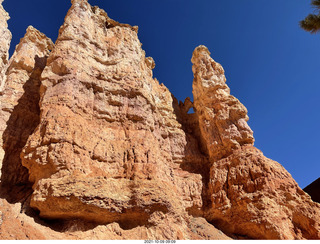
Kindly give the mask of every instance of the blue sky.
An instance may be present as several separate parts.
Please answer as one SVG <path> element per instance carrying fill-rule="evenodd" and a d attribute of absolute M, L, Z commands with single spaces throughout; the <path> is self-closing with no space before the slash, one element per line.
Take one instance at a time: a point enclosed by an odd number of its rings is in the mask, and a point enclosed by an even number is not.
<path fill-rule="evenodd" d="M 310 1 L 294 0 L 154 0 L 111 0 L 88 0 L 93 5 L 97 5 L 106 10 L 110 17 L 120 22 L 139 26 L 139 37 L 148 56 L 152 56 L 157 64 L 153 74 L 160 82 L 165 84 L 179 100 L 184 100 L 188 96 L 192 98 L 192 83 L 193 77 L 190 60 L 195 47 L 201 44 L 207 45 L 212 54 L 213 59 L 223 65 L 231 92 L 235 96 L 248 108 L 250 118 L 249 123 L 254 132 L 256 147 L 262 150 L 266 156 L 281 163 L 292 175 L 302 189 L 320 176 L 319 151 L 320 141 L 320 71 L 319 67 L 320 49 L 319 45 L 320 35 L 312 35 L 300 29 L 297 23 L 312 11 Z M 58 31 L 71 4 L 69 0 L 33 0 L 29 1 L 5 0 L 2 5 L 10 13 L 9 27 L 13 35 L 13 39 L 10 54 L 23 36 L 28 25 L 32 25 L 55 41 Z"/>

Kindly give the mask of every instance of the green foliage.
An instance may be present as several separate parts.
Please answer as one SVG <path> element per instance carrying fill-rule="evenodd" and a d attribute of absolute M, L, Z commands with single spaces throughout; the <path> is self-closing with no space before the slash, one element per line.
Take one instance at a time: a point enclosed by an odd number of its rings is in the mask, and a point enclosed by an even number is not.
<path fill-rule="evenodd" d="M 300 21 L 300 27 L 303 29 L 312 33 L 315 33 L 320 32 L 320 0 L 312 0 L 311 4 L 315 9 L 315 11 L 319 13 L 315 14 L 309 14 L 304 20 Z"/>

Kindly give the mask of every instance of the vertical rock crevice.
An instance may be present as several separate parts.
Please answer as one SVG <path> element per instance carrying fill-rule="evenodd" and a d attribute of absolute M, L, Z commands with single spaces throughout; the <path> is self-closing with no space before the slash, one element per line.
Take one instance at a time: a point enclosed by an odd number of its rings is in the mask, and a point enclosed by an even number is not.
<path fill-rule="evenodd" d="M 181 125 L 186 137 L 186 143 L 184 147 L 184 156 L 182 161 L 180 164 L 180 168 L 184 171 L 201 176 L 202 187 L 201 190 L 201 199 L 202 203 L 197 205 L 193 205 L 190 207 L 186 208 L 188 214 L 195 217 L 204 216 L 204 212 L 206 208 L 210 207 L 210 200 L 208 196 L 208 191 L 210 171 L 210 166 L 211 168 L 209 157 L 206 150 L 200 142 L 201 140 L 201 134 L 199 128 L 199 121 L 195 113 L 188 113 L 189 110 L 195 106 L 188 96 L 184 102 L 177 100 L 172 94 L 173 100 L 172 107 L 173 107 L 177 120 Z"/>

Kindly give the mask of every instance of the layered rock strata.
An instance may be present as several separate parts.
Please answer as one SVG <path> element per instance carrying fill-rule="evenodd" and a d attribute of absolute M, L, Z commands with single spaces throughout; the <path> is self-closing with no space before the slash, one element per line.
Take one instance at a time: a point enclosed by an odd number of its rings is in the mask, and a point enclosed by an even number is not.
<path fill-rule="evenodd" d="M 8 68 L 4 68 L 7 78 L 1 98 L 1 130 L 3 141 L 4 156 L 1 181 L 2 195 L 6 200 L 0 199 L 0 228 L 6 235 L 0 233 L 0 238 L 15 238 L 12 234 L 18 227 L 9 228 L 1 223 L 8 220 L 12 214 L 16 215 L 14 222 L 25 233 L 15 237 L 35 239 L 49 238 L 58 239 L 229 239 L 218 228 L 233 238 L 280 239 L 320 239 L 319 215 L 320 205 L 311 201 L 310 197 L 300 189 L 289 173 L 279 164 L 267 158 L 254 146 L 253 132 L 248 125 L 247 109 L 230 93 L 222 66 L 214 61 L 206 47 L 200 46 L 195 49 L 192 59 L 194 76 L 193 89 L 194 103 L 188 98 L 183 102 L 178 102 L 163 84 L 159 84 L 152 74 L 155 63 L 151 57 L 146 57 L 137 35 L 138 28 L 111 20 L 103 10 L 89 5 L 86 0 L 72 0 L 72 5 L 59 32 L 55 45 L 41 33 L 30 26 L 9 62 Z M 23 199 L 22 204 L 11 205 L 6 201 L 17 202 Z M 37 221 L 19 212 L 19 208 Z M 17 187 L 14 194 L 10 193 L 13 186 Z M 187 113 L 192 107 L 196 113 Z"/>
<path fill-rule="evenodd" d="M 47 64 L 41 76 L 42 82 L 40 90 L 40 124 L 30 137 L 21 155 L 23 165 L 29 169 L 29 180 L 34 183 L 34 191 L 30 206 L 37 209 L 44 218 L 79 218 L 104 224 L 118 221 L 124 228 L 151 224 L 149 219 L 153 213 L 171 214 L 175 216 L 186 214 L 183 209 L 194 206 L 201 208 L 202 203 L 201 192 L 202 186 L 201 175 L 191 173 L 180 169 L 180 164 L 183 160 L 186 141 L 184 133 L 174 114 L 171 95 L 167 88 L 152 78 L 153 59 L 146 57 L 137 36 L 137 28 L 117 23 L 109 18 L 103 10 L 91 6 L 85 1 L 73 1 L 53 50 L 48 57 Z"/>

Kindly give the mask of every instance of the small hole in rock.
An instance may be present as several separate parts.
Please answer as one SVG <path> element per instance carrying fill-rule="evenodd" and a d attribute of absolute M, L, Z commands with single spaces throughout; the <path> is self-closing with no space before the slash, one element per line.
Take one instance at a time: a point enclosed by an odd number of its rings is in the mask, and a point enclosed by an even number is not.
<path fill-rule="evenodd" d="M 193 108 L 190 108 L 187 113 L 188 114 L 194 114 L 195 113 Z"/>

